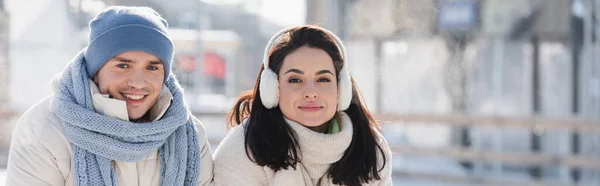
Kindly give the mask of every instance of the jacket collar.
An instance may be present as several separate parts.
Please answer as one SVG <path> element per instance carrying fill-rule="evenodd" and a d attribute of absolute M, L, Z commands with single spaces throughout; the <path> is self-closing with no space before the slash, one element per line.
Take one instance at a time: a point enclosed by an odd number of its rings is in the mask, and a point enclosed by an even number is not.
<path fill-rule="evenodd" d="M 90 79 L 88 79 L 90 87 L 90 91 L 92 96 L 93 107 L 96 112 L 110 117 L 114 117 L 122 120 L 129 121 L 127 109 L 125 101 L 109 98 L 109 94 L 101 94 L 96 84 Z M 157 101 L 149 110 L 150 118 L 153 118 L 152 122 L 160 119 L 164 114 L 170 105 L 173 98 L 173 95 L 165 85 L 163 85 L 161 93 Z"/>

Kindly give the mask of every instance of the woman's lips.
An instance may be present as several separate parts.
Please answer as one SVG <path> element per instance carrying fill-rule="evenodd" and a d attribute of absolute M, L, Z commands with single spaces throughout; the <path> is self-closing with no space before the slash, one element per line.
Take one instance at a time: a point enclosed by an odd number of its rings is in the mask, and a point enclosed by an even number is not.
<path fill-rule="evenodd" d="M 304 105 L 297 107 L 303 111 L 310 112 L 316 112 L 322 110 L 323 108 L 322 106 L 315 104 L 306 104 L 308 105 Z"/>

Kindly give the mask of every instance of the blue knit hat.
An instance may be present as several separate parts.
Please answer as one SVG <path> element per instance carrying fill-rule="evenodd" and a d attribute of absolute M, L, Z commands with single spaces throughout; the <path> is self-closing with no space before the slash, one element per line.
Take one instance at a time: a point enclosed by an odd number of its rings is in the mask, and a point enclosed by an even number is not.
<path fill-rule="evenodd" d="M 121 53 L 128 51 L 142 51 L 153 55 L 157 57 L 163 62 L 165 71 L 165 80 L 169 77 L 171 70 L 173 55 L 173 44 L 167 34 L 168 23 L 157 12 L 150 8 L 146 7 L 134 7 L 114 6 L 104 10 L 88 23 L 90 28 L 89 40 L 89 44 L 85 50 L 84 54 L 88 76 L 93 77 L 102 66 L 113 57 Z"/>

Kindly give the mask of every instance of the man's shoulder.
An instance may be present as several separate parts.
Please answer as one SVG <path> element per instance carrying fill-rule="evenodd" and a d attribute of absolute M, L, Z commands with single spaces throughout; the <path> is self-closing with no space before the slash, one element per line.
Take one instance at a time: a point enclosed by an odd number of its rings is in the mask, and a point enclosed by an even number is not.
<path fill-rule="evenodd" d="M 13 138 L 19 138 L 25 142 L 33 140 L 37 140 L 43 143 L 47 142 L 56 141 L 58 137 L 60 139 L 64 138 L 62 123 L 59 117 L 55 115 L 52 109 L 52 96 L 48 96 L 35 104 L 25 111 L 15 126 L 13 132 Z"/>
<path fill-rule="evenodd" d="M 195 126 L 197 134 L 200 136 L 205 136 L 207 135 L 206 132 L 205 128 L 203 124 L 197 117 L 193 116 L 191 116 L 193 122 Z"/>
<path fill-rule="evenodd" d="M 48 121 L 50 121 L 55 117 L 57 118 L 52 111 L 52 95 L 42 99 L 32 106 L 27 109 L 20 118 L 16 126 L 15 125 L 15 129 L 31 129 L 39 127 L 42 125 L 48 124 Z"/>

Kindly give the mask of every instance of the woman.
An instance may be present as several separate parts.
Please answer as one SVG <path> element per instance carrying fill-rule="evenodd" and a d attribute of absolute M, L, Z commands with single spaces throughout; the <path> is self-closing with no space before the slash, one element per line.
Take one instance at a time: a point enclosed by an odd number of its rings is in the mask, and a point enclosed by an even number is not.
<path fill-rule="evenodd" d="M 377 132 L 378 126 L 366 108 L 357 88 L 348 71 L 345 49 L 340 40 L 331 32 L 315 26 L 303 26 L 285 29 L 273 36 L 267 45 L 261 71 L 253 91 L 244 93 L 237 101 L 230 114 L 228 125 L 232 128 L 215 152 L 214 157 L 214 181 L 216 185 L 391 185 L 391 153 L 385 139 Z"/>

